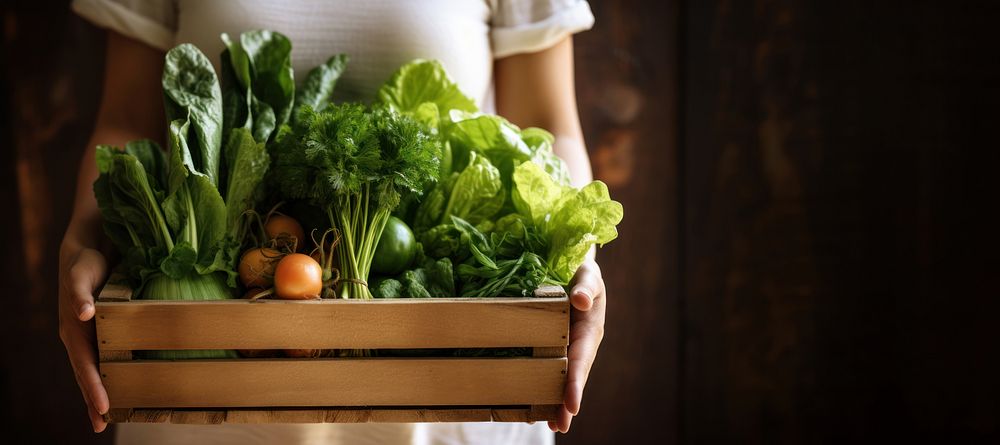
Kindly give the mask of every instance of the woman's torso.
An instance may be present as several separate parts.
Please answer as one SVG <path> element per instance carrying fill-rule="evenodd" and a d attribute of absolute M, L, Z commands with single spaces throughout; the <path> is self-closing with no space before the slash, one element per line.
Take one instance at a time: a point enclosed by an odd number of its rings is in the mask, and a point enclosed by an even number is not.
<path fill-rule="evenodd" d="M 490 6 L 483 0 L 370 0 L 363 2 L 343 0 L 302 0 L 293 2 L 278 0 L 178 0 L 176 43 L 194 43 L 218 66 L 218 56 L 224 48 L 219 35 L 224 32 L 236 37 L 243 31 L 251 29 L 271 29 L 285 34 L 292 42 L 292 63 L 297 81 L 301 81 L 310 69 L 324 62 L 333 54 L 346 53 L 352 59 L 334 92 L 334 100 L 371 101 L 380 85 L 401 65 L 416 58 L 439 59 L 463 92 L 491 110 L 492 58 L 489 33 Z"/>

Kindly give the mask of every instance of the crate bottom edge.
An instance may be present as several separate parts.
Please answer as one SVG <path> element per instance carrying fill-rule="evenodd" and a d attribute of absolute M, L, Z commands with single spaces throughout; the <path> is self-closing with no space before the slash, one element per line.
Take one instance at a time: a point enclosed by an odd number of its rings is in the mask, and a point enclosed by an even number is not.
<path fill-rule="evenodd" d="M 530 422 L 556 420 L 560 405 L 504 405 L 500 406 L 464 406 L 348 407 L 281 407 L 251 408 L 181 408 L 175 409 L 153 408 L 113 408 L 104 416 L 105 420 L 112 423 L 228 424 L 301 423 L 405 423 L 428 422 L 432 423 L 447 422 Z"/>

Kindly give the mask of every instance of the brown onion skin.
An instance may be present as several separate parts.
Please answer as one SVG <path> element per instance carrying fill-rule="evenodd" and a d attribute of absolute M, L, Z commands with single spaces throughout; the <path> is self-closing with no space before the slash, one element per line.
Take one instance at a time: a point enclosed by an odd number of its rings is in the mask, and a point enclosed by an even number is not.
<path fill-rule="evenodd" d="M 242 284 L 248 288 L 267 288 L 272 286 L 276 266 L 282 256 L 280 252 L 274 249 L 268 248 L 254 248 L 248 250 L 242 255 L 238 268 L 239 277 Z"/>

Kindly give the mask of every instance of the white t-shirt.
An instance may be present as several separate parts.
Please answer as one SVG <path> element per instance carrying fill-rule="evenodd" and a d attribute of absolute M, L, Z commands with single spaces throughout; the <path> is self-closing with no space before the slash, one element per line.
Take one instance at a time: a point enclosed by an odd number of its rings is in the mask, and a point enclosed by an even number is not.
<path fill-rule="evenodd" d="M 492 67 L 494 59 L 548 48 L 569 34 L 590 28 L 595 20 L 585 0 L 368 0 L 364 1 L 330 0 L 73 0 L 74 11 L 98 25 L 111 29 L 165 51 L 180 43 L 191 43 L 199 47 L 218 68 L 219 56 L 224 47 L 219 35 L 224 32 L 234 36 L 251 29 L 271 29 L 285 34 L 292 42 L 292 61 L 297 81 L 301 82 L 308 71 L 336 53 L 347 53 L 352 59 L 335 89 L 334 100 L 371 101 L 380 85 L 401 65 L 417 58 L 438 59 L 463 91 L 487 111 L 493 111 Z"/>
<path fill-rule="evenodd" d="M 292 63 L 299 83 L 308 71 L 336 53 L 347 53 L 352 59 L 335 89 L 334 100 L 372 101 L 379 86 L 401 65 L 415 58 L 439 59 L 460 88 L 486 111 L 493 111 L 493 59 L 546 49 L 572 33 L 591 28 L 594 18 L 585 0 L 369 0 L 363 1 L 329 0 L 74 0 L 73 9 L 87 20 L 165 51 L 179 43 L 191 43 L 199 47 L 217 67 L 223 47 L 219 35 L 224 32 L 234 36 L 251 29 L 271 29 L 285 34 L 292 42 Z M 211 443 L 216 444 L 246 444 L 263 443 L 304 444 L 552 444 L 555 439 L 543 421 L 533 425 L 509 423 L 239 425 L 118 424 L 118 443 L 171 444 Z"/>

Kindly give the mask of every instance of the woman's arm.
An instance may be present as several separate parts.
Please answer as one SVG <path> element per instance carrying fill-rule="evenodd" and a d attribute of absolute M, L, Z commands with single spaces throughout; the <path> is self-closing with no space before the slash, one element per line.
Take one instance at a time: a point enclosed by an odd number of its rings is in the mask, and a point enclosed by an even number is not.
<path fill-rule="evenodd" d="M 576 103 L 572 38 L 568 37 L 554 46 L 541 52 L 516 55 L 497 60 L 494 66 L 497 112 L 520 127 L 541 127 L 551 132 L 555 135 L 554 152 L 567 163 L 574 186 L 580 187 L 593 180 L 590 162 L 585 146 Z"/>
<path fill-rule="evenodd" d="M 146 45 L 110 31 L 107 39 L 103 91 L 95 125 L 80 165 L 73 213 L 60 248 L 59 275 L 59 334 L 67 350 L 77 381 L 85 400 L 95 432 L 103 431 L 106 425 L 101 415 L 109 410 L 109 402 L 96 367 L 95 340 L 93 317 L 95 312 L 93 292 L 103 284 L 108 268 L 101 248 L 105 244 L 101 226 L 101 218 L 92 187 L 98 175 L 95 160 L 96 144 L 124 145 L 127 141 L 141 138 L 162 139 L 165 133 L 160 77 L 163 69 L 164 53 Z"/>
<path fill-rule="evenodd" d="M 557 45 L 537 53 L 517 55 L 497 60 L 494 67 L 498 113 L 521 127 L 535 126 L 547 129 L 555 135 L 554 152 L 568 164 L 574 187 L 580 187 L 590 182 L 593 178 L 580 124 L 575 96 L 572 39 L 568 37 Z M 568 353 L 569 362 L 564 405 L 557 422 L 550 422 L 550 428 L 564 432 L 568 431 L 572 418 L 579 412 L 584 387 L 604 334 L 606 302 L 605 287 L 599 266 L 594 262 L 592 249 L 590 257 L 578 270 L 571 284 L 570 298 L 573 306 Z"/>

